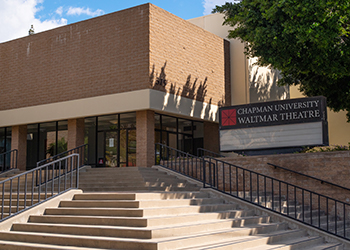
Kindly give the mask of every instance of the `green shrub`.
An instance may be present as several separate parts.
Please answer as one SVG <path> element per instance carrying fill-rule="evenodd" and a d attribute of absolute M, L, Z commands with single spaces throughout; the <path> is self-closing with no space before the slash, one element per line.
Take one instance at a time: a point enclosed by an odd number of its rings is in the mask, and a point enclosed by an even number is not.
<path fill-rule="evenodd" d="M 342 151 L 349 151 L 350 149 L 350 143 L 349 141 L 348 146 L 344 145 L 335 145 L 319 147 L 306 147 L 301 151 L 297 152 L 300 153 L 307 153 L 324 152 Z"/>

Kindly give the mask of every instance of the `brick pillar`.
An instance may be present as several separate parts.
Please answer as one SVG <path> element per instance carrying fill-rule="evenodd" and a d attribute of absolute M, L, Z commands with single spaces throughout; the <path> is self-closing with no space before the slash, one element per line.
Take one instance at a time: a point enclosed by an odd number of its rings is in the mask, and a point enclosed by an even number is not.
<path fill-rule="evenodd" d="M 136 111 L 136 140 L 137 144 L 136 151 L 136 165 L 139 167 L 151 167 L 154 163 L 154 157 L 155 129 L 154 112 L 149 110 L 143 111 Z"/>
<path fill-rule="evenodd" d="M 17 168 L 23 171 L 27 170 L 26 169 L 27 148 L 27 126 L 25 125 L 22 125 L 18 126 L 13 126 L 12 128 L 11 145 L 11 149 L 17 149 L 18 151 Z"/>
<path fill-rule="evenodd" d="M 84 144 L 84 118 L 80 118 L 78 119 L 69 119 L 68 122 L 68 142 L 67 149 L 69 150 L 75 148 Z"/>
<path fill-rule="evenodd" d="M 210 122 L 204 122 L 204 134 L 203 143 L 204 149 L 206 149 L 214 152 L 219 153 L 220 149 L 219 142 L 219 125 L 218 123 Z"/>

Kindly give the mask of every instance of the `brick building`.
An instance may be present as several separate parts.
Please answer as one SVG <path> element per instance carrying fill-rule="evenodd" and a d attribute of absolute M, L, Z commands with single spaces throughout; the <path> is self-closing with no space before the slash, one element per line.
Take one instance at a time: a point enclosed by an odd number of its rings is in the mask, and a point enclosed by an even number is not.
<path fill-rule="evenodd" d="M 154 143 L 159 142 L 178 149 L 195 154 L 198 147 L 219 151 L 218 121 L 218 107 L 223 106 L 295 98 L 301 96 L 295 87 L 277 87 L 278 72 L 254 65 L 255 59 L 247 59 L 243 52 L 245 45 L 238 40 L 225 40 L 230 27 L 222 26 L 223 16 L 217 13 L 187 21 L 149 3 L 131 8 L 0 44 L 0 153 L 15 149 L 19 151 L 19 168 L 28 169 L 35 167 L 38 161 L 84 144 L 88 144 L 88 163 L 93 166 L 151 166 L 154 162 Z M 350 124 L 346 123 L 345 112 L 336 113 L 328 111 L 329 139 L 331 144 L 347 144 L 350 138 L 347 134 Z"/>
<path fill-rule="evenodd" d="M 188 152 L 194 153 L 198 147 L 204 147 L 215 151 L 219 150 L 217 114 L 218 107 L 230 102 L 229 42 L 195 25 L 151 4 L 139 6 L 7 42 L 0 44 L 0 148 L 4 152 L 14 148 L 19 150 L 19 169 L 33 168 L 39 160 L 86 143 L 89 145 L 89 164 L 111 166 L 150 166 L 154 161 L 154 142 L 160 142 Z"/>

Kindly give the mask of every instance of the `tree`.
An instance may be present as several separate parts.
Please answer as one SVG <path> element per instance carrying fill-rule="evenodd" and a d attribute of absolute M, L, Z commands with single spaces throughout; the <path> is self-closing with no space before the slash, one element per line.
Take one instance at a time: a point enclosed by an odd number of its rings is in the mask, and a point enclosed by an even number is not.
<path fill-rule="evenodd" d="M 271 67 L 277 69 L 281 72 L 282 77 L 278 83 L 282 85 L 287 84 L 298 85 L 301 92 L 308 96 L 315 96 L 322 95 L 327 97 L 327 105 L 334 111 L 347 110 L 348 123 L 350 120 L 350 44 L 349 40 L 350 26 L 350 2 L 345 0 L 243 0 L 239 2 L 227 3 L 222 6 L 218 6 L 212 11 L 225 14 L 224 24 L 234 27 L 229 33 L 228 38 L 238 38 L 245 42 L 245 52 L 248 57 L 258 57 L 258 65 Z"/>

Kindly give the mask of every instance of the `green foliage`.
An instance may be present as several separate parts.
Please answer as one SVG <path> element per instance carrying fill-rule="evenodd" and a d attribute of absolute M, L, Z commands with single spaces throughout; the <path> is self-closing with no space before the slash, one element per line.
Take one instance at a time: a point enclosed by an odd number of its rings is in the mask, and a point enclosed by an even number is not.
<path fill-rule="evenodd" d="M 335 145 L 320 147 L 315 147 L 309 148 L 311 147 L 305 147 L 302 151 L 296 152 L 299 153 L 308 153 L 325 152 L 342 151 L 349 151 L 350 149 L 350 142 L 348 146 L 342 145 Z"/>
<path fill-rule="evenodd" d="M 250 57 L 258 57 L 258 65 L 271 67 L 280 70 L 282 75 L 279 84 L 285 84 L 298 85 L 300 90 L 307 96 L 317 96 L 322 95 L 326 97 L 328 106 L 335 111 L 347 110 L 348 121 L 350 121 L 350 46 L 349 38 L 350 30 L 350 1 L 345 0 L 243 0 L 235 3 L 227 3 L 222 6 L 218 6 L 212 11 L 225 14 L 224 24 L 234 27 L 229 33 L 228 38 L 238 38 L 245 42 L 246 54 Z"/>
<path fill-rule="evenodd" d="M 67 142 L 66 142 L 64 137 L 62 137 L 62 138 L 58 140 L 57 145 L 58 149 L 57 147 L 58 153 L 56 153 L 56 154 L 61 153 L 67 151 Z M 46 153 L 50 156 L 54 156 L 55 154 L 56 144 L 56 143 L 51 143 L 48 148 Z"/>
<path fill-rule="evenodd" d="M 349 151 L 350 149 L 350 141 L 348 146 L 342 145 L 334 145 L 322 147 L 314 147 L 312 148 L 308 147 L 304 148 L 302 151 L 296 152 L 298 153 L 313 153 L 326 152 L 343 151 Z"/>

